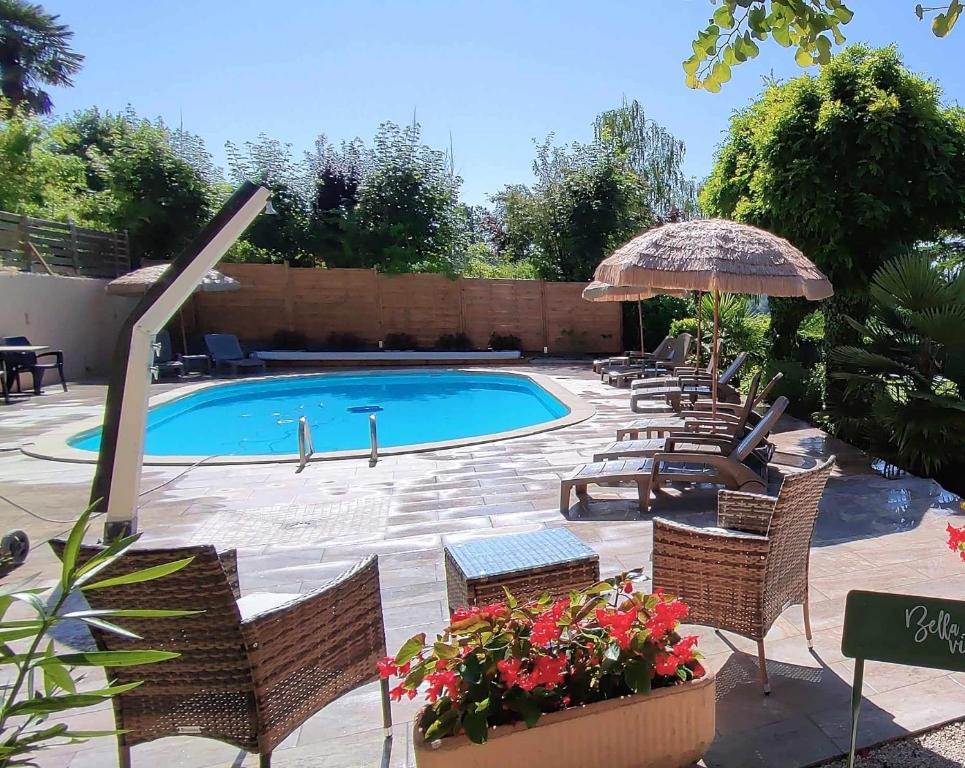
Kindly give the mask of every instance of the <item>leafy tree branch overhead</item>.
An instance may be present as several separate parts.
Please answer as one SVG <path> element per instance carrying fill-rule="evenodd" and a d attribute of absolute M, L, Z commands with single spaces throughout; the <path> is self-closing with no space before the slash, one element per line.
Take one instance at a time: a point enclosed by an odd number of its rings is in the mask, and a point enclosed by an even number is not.
<path fill-rule="evenodd" d="M 833 46 L 846 42 L 842 28 L 852 20 L 854 13 L 840 0 L 710 0 L 716 6 L 706 29 L 700 30 L 692 43 L 693 55 L 683 62 L 686 83 L 690 88 L 703 89 L 715 93 L 732 78 L 732 68 L 758 56 L 760 51 L 758 43 L 772 39 L 784 48 L 795 48 L 795 61 L 802 67 L 829 64 Z M 950 0 L 946 6 L 943 1 L 938 5 L 915 5 L 914 12 L 920 21 L 929 16 L 934 34 L 943 38 L 952 30 L 963 10 L 962 0 Z"/>

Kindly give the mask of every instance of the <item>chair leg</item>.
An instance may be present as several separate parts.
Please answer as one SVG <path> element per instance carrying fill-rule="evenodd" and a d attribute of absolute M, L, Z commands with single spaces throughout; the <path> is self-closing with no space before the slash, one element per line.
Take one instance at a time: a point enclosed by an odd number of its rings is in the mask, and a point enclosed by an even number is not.
<path fill-rule="evenodd" d="M 44 374 L 44 369 L 33 368 L 31 372 L 34 388 L 34 393 L 37 397 L 42 394 L 42 389 Z"/>
<path fill-rule="evenodd" d="M 769 680 L 766 668 L 766 660 L 764 642 L 763 640 L 758 640 L 758 651 L 760 671 L 760 678 L 762 685 L 764 695 L 769 695 L 771 691 Z"/>
<path fill-rule="evenodd" d="M 259 754 L 259 768 L 271 768 L 271 759 L 272 753 L 270 752 Z"/>
<path fill-rule="evenodd" d="M 68 388 L 66 384 L 63 367 L 63 363 L 58 363 L 58 366 L 57 366 L 60 378 L 60 381 L 64 392 L 68 392 Z"/>
<path fill-rule="evenodd" d="M 567 483 L 561 483 L 560 508 L 560 513 L 568 516 L 569 510 L 569 503 L 571 488 Z"/>
<path fill-rule="evenodd" d="M 119 744 L 118 749 L 118 764 L 119 768 L 131 768 L 131 747 L 122 745 Z"/>
<path fill-rule="evenodd" d="M 813 641 L 809 610 L 809 598 L 807 594 L 805 594 L 803 605 L 803 614 L 806 640 L 809 649 L 813 649 Z"/>

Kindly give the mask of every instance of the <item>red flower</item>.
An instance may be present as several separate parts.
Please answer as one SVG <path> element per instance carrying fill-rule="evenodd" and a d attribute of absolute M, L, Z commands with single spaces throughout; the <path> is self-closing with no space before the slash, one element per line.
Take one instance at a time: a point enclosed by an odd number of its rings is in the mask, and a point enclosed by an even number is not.
<path fill-rule="evenodd" d="M 563 707 L 567 707 L 570 705 L 571 701 L 571 697 L 569 696 L 563 696 L 561 700 L 562 705 Z"/>
<path fill-rule="evenodd" d="M 559 639 L 561 634 L 561 630 L 556 621 L 551 615 L 543 614 L 534 622 L 530 633 L 530 641 L 537 646 L 545 646 L 554 641 Z"/>
<path fill-rule="evenodd" d="M 548 689 L 552 689 L 563 682 L 563 675 L 568 665 L 568 659 L 564 654 L 556 657 L 544 656 L 538 656 L 535 661 L 535 668 L 532 675 L 537 678 L 539 683 L 545 685 Z"/>
<path fill-rule="evenodd" d="M 633 593 L 633 586 L 632 581 L 628 580 L 623 584 L 623 589 L 624 593 L 629 594 Z"/>
<path fill-rule="evenodd" d="M 679 660 L 674 654 L 661 651 L 657 653 L 654 666 L 656 674 L 663 676 L 671 676 L 676 675 L 679 664 Z"/>
<path fill-rule="evenodd" d="M 447 671 L 439 671 L 428 674 L 425 679 L 429 684 L 426 694 L 427 698 L 430 703 L 434 703 L 445 689 L 446 694 L 452 701 L 458 697 L 459 679 L 455 671 L 449 670 Z"/>
<path fill-rule="evenodd" d="M 706 674 L 706 670 L 700 663 L 695 661 L 691 663 L 690 668 L 695 679 L 701 678 Z"/>
<path fill-rule="evenodd" d="M 397 669 L 393 657 L 386 656 L 376 664 L 381 678 L 386 679 L 395 674 Z"/>
<path fill-rule="evenodd" d="M 499 675 L 501 681 L 509 688 L 517 684 L 518 679 L 522 663 L 520 659 L 514 658 L 497 661 L 497 668 Z"/>
<path fill-rule="evenodd" d="M 688 663 L 694 659 L 694 651 L 698 640 L 698 636 L 689 636 L 680 640 L 673 648 L 673 655 L 678 659 L 680 663 Z"/>
<path fill-rule="evenodd" d="M 402 665 L 398 667 L 398 675 L 403 676 L 408 675 L 411 670 L 411 661 L 407 661 Z"/>
<path fill-rule="evenodd" d="M 958 529 L 950 524 L 947 524 L 948 542 L 949 548 L 953 551 L 958 551 L 963 561 L 965 561 L 965 525 Z"/>
<path fill-rule="evenodd" d="M 407 696 L 410 700 L 415 698 L 417 691 L 414 689 L 408 689 L 402 684 L 401 684 L 390 690 L 389 694 L 391 699 L 394 701 L 400 701 L 403 695 Z"/>
<path fill-rule="evenodd" d="M 494 620 L 506 617 L 508 614 L 508 610 L 505 604 L 496 602 L 498 603 L 492 603 L 483 607 L 480 612 L 483 618 Z"/>
<path fill-rule="evenodd" d="M 676 628 L 679 621 L 686 617 L 688 610 L 687 605 L 677 600 L 661 600 L 654 607 L 651 615 L 646 624 L 653 638 L 659 639 Z"/>
<path fill-rule="evenodd" d="M 609 629 L 611 635 L 621 649 L 626 650 L 629 646 L 632 639 L 631 632 L 638 613 L 638 607 L 634 606 L 625 611 L 615 610 L 609 612 L 603 609 L 596 609 L 596 618 L 600 625 Z"/>

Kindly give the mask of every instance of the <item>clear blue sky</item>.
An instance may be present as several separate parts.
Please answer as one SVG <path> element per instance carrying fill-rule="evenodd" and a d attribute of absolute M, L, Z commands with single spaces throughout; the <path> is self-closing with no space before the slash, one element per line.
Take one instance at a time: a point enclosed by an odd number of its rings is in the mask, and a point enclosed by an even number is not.
<path fill-rule="evenodd" d="M 410 122 L 415 109 L 428 144 L 448 148 L 451 133 L 457 170 L 464 179 L 463 199 L 479 204 L 505 184 L 530 181 L 534 139 L 553 131 L 561 142 L 590 139 L 593 116 L 629 97 L 642 101 L 649 115 L 687 143 L 687 171 L 698 177 L 706 176 L 732 110 L 746 104 L 760 90 L 762 75 L 786 76 L 800 73 L 789 51 L 767 44 L 758 60 L 735 69 L 734 79 L 717 95 L 686 89 L 680 62 L 689 55 L 692 36 L 713 10 L 708 0 L 491 0 L 485 3 L 432 0 L 323 0 L 39 0 L 75 31 L 75 48 L 88 57 L 73 89 L 53 92 L 57 114 L 94 105 L 116 111 L 130 104 L 141 116 L 159 117 L 203 136 L 218 163 L 224 165 L 224 142 L 251 139 L 261 132 L 292 144 L 300 154 L 322 132 L 334 141 L 360 136 L 369 141 L 380 121 Z M 849 41 L 899 45 L 908 66 L 941 82 L 948 102 L 965 103 L 965 29 L 961 25 L 942 41 L 913 16 L 914 0 L 852 0 L 855 18 L 845 29 Z"/>

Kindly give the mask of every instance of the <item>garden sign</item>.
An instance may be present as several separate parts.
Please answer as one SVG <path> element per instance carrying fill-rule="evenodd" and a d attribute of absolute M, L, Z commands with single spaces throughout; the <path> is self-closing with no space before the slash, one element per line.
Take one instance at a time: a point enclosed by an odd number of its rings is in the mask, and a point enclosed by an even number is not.
<path fill-rule="evenodd" d="M 852 697 L 852 727 L 848 768 L 854 768 L 859 707 L 861 702 L 864 661 L 869 660 L 965 672 L 965 601 L 855 590 L 848 593 L 845 614 L 842 651 L 845 656 L 856 659 Z"/>

